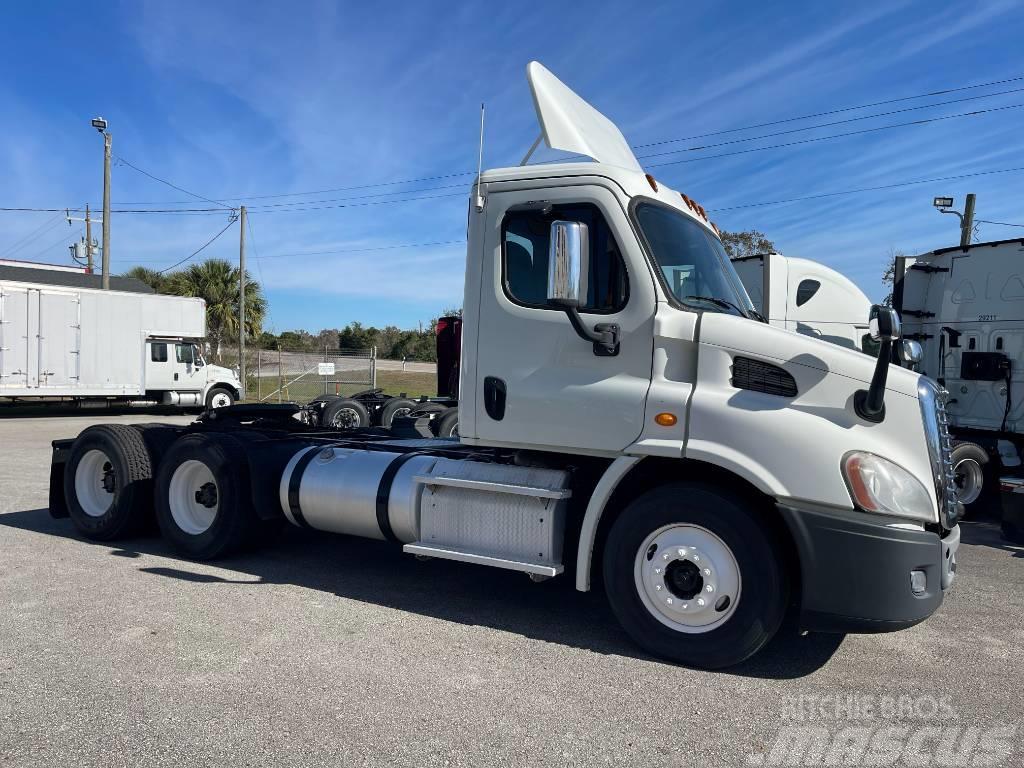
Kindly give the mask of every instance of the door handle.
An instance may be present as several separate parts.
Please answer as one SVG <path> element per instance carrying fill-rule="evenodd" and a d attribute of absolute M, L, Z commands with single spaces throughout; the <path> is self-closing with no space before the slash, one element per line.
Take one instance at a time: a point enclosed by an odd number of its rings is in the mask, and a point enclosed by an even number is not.
<path fill-rule="evenodd" d="M 179 379 L 179 373 L 177 372 L 176 371 L 173 375 L 173 379 L 174 381 L 178 381 Z"/>
<path fill-rule="evenodd" d="M 485 410 L 489 417 L 496 421 L 502 420 L 504 416 L 506 402 L 507 390 L 506 384 L 501 378 L 490 376 L 484 378 L 484 400 Z"/>

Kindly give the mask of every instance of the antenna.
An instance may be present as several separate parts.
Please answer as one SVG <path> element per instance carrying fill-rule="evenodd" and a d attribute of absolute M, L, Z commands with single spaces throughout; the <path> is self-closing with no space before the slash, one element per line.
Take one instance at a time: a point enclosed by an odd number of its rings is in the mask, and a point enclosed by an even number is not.
<path fill-rule="evenodd" d="M 480 192 L 480 180 L 482 172 L 482 159 L 484 135 L 484 126 L 485 110 L 484 103 L 481 103 L 480 116 L 480 130 L 478 160 L 478 170 L 476 184 L 475 205 L 478 212 L 482 212 L 484 208 L 484 200 Z"/>

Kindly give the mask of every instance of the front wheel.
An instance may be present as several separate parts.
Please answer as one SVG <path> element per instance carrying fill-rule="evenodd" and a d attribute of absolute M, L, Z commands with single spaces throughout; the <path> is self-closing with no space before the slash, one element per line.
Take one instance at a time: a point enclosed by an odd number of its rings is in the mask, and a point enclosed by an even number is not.
<path fill-rule="evenodd" d="M 215 409 L 230 406 L 234 404 L 236 400 L 234 392 L 226 387 L 214 387 L 208 393 L 206 399 L 206 405 L 207 409 Z"/>
<path fill-rule="evenodd" d="M 977 518 L 993 510 L 998 503 L 998 470 L 985 449 L 976 443 L 968 442 L 959 442 L 953 446 L 951 457 L 957 498 L 965 507 L 964 516 Z"/>
<path fill-rule="evenodd" d="M 651 490 L 626 507 L 609 530 L 604 557 L 604 579 L 610 605 L 621 625 L 636 643 L 654 655 L 695 667 L 720 668 L 736 664 L 755 654 L 774 636 L 784 617 L 789 595 L 783 548 L 761 509 L 755 509 L 742 498 L 709 485 L 697 483 L 676 483 Z"/>

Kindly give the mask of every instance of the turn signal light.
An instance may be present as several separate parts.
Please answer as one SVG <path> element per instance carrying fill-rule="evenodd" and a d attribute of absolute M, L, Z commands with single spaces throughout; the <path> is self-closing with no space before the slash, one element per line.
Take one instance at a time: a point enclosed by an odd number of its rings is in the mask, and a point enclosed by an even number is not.
<path fill-rule="evenodd" d="M 653 176 L 649 174 L 645 174 L 646 179 L 654 192 L 658 192 L 658 185 L 656 181 Z"/>
<path fill-rule="evenodd" d="M 657 413 L 654 420 L 657 424 L 664 427 L 670 427 L 675 425 L 678 420 L 674 414 L 667 412 Z"/>

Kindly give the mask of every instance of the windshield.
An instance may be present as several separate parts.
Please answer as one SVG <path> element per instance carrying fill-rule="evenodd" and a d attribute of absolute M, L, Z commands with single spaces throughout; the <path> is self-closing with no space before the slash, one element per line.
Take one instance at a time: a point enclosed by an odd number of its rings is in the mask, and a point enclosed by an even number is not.
<path fill-rule="evenodd" d="M 753 306 L 720 241 L 706 232 L 702 226 L 685 214 L 662 205 L 641 202 L 635 209 L 636 217 L 667 288 L 678 302 L 705 310 L 727 312 L 752 317 Z"/>

